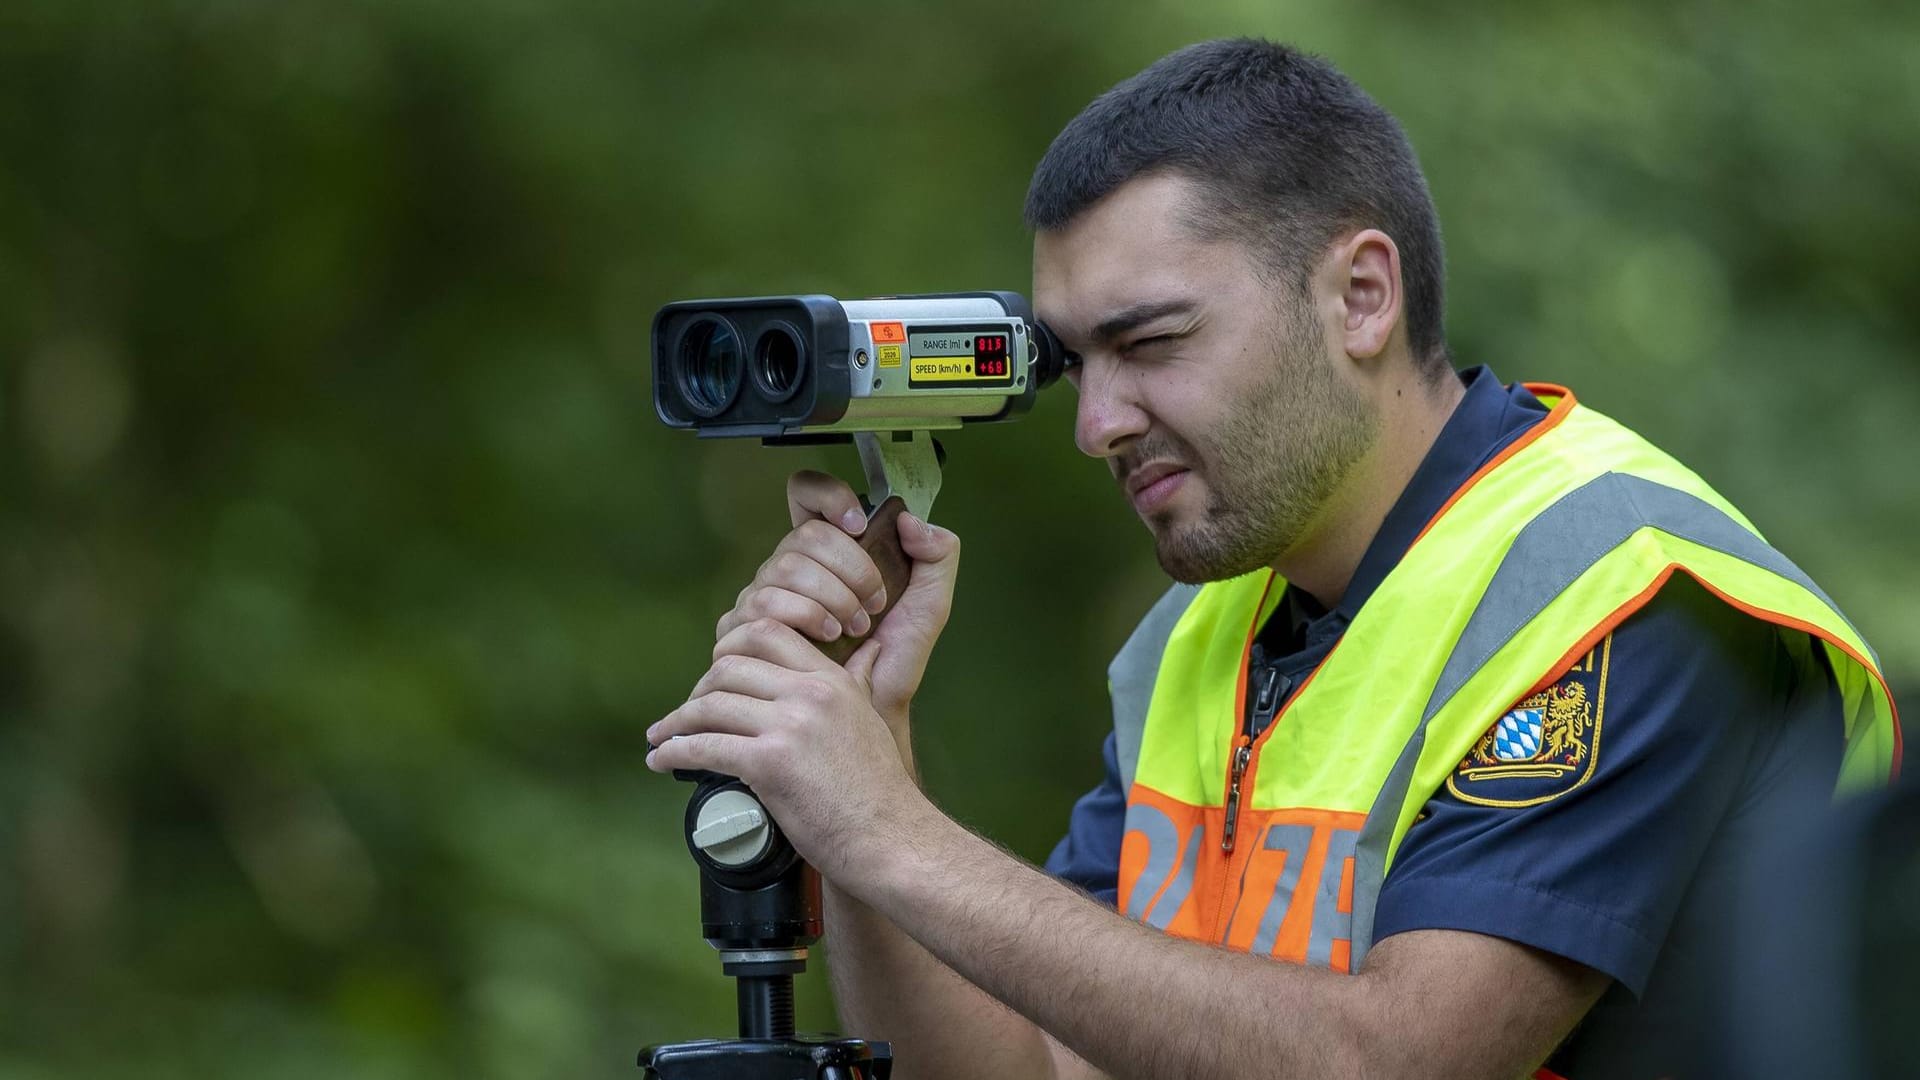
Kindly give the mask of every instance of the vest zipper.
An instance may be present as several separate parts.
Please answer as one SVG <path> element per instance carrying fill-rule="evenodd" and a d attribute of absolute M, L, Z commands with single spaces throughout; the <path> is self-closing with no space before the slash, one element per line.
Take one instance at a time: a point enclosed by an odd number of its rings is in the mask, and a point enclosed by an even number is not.
<path fill-rule="evenodd" d="M 1233 850 L 1242 781 L 1252 754 L 1250 736 L 1242 733 L 1237 740 L 1232 762 L 1228 795 L 1225 812 L 1222 842 L 1222 851 L 1230 854 Z"/>
<path fill-rule="evenodd" d="M 1276 706 L 1281 680 L 1279 668 L 1265 666 L 1262 648 L 1256 643 L 1253 661 L 1258 673 L 1257 690 L 1249 704 L 1243 720 L 1243 731 L 1236 739 L 1230 774 L 1222 837 L 1222 851 L 1229 854 L 1233 851 L 1243 780 L 1253 755 L 1252 744 L 1261 731 L 1263 722 L 1270 718 Z"/>

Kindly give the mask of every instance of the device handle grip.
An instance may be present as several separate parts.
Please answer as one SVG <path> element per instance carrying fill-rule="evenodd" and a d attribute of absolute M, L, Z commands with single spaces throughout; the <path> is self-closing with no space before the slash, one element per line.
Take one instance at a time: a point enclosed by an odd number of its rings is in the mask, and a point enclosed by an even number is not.
<path fill-rule="evenodd" d="M 873 615 L 871 625 L 876 628 L 905 592 L 911 573 L 911 560 L 901 545 L 898 532 L 898 518 L 905 510 L 905 504 L 899 496 L 889 496 L 870 516 L 866 528 L 859 540 L 860 545 L 874 561 L 884 583 L 887 601 L 881 612 Z M 843 664 L 872 632 L 871 628 L 866 636 L 855 637 L 847 633 L 830 642 L 819 643 L 820 650 L 836 663 Z"/>

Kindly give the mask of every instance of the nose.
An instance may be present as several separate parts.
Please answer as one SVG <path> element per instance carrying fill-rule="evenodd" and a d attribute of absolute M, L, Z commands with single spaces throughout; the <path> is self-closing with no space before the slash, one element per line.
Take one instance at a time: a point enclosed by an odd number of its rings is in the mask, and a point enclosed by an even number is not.
<path fill-rule="evenodd" d="M 1088 359 L 1082 363 L 1078 383 L 1079 394 L 1076 417 L 1076 443 L 1083 453 L 1098 458 L 1109 458 L 1120 452 L 1129 441 L 1145 433 L 1148 426 L 1148 417 L 1127 388 L 1127 380 L 1110 364 Z"/>

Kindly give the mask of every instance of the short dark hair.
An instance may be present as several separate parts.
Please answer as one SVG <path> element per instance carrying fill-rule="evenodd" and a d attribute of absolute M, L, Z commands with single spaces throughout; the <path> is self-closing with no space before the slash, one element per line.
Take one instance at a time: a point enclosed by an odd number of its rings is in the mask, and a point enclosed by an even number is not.
<path fill-rule="evenodd" d="M 1211 238 L 1234 236 L 1264 243 L 1272 268 L 1302 287 L 1308 262 L 1343 232 L 1373 226 L 1391 236 L 1400 251 L 1409 342 L 1416 363 L 1433 372 L 1450 367 L 1443 330 L 1444 258 L 1439 226 L 1423 173 L 1403 130 L 1393 116 L 1326 60 L 1274 42 L 1242 38 L 1203 42 L 1172 53 L 1098 97 L 1061 131 L 1036 167 L 1025 205 L 1026 223 L 1035 230 L 1059 229 L 1127 181 L 1150 172 L 1175 171 L 1199 183 L 1203 201 L 1195 225 Z"/>

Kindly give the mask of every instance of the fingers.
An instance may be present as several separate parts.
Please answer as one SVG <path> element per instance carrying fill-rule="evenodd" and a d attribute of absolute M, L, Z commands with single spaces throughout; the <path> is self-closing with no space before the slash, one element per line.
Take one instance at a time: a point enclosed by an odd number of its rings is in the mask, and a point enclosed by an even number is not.
<path fill-rule="evenodd" d="M 726 692 L 767 701 L 774 700 L 791 688 L 792 673 L 756 657 L 731 654 L 719 657 L 697 683 L 689 697 L 689 702 L 713 692 Z"/>
<path fill-rule="evenodd" d="M 850 590 L 854 599 L 852 608 L 842 613 L 844 620 L 849 620 L 862 606 L 869 612 L 877 612 L 885 608 L 884 581 L 872 557 L 838 527 L 824 522 L 814 521 L 800 524 L 777 545 L 775 554 L 762 569 L 762 581 L 767 584 L 776 584 L 810 595 L 832 610 L 834 597 L 807 592 L 805 586 L 814 580 L 812 567 L 786 556 L 801 556 L 813 562 Z"/>
<path fill-rule="evenodd" d="M 825 643 L 847 634 L 864 637 L 872 628 L 872 615 L 885 609 L 887 598 L 883 579 L 872 557 L 838 525 L 815 519 L 802 522 L 780 542 L 773 555 L 757 570 L 753 581 L 738 597 L 734 607 L 716 620 L 716 639 L 745 623 L 761 618 L 775 618 Z"/>
<path fill-rule="evenodd" d="M 721 616 L 716 625 L 715 638 L 720 639 L 737 626 L 762 618 L 770 618 L 797 629 L 820 642 L 831 642 L 839 637 L 847 627 L 834 613 L 814 599 L 789 590 L 770 586 L 751 586 L 742 593 L 737 606 Z M 865 633 L 856 627 L 854 633 Z"/>
<path fill-rule="evenodd" d="M 663 773 L 678 769 L 706 770 L 736 776 L 746 771 L 743 767 L 751 747 L 751 739 L 742 736 L 715 732 L 701 732 L 665 741 L 646 756 L 646 765 L 654 771 Z"/>
<path fill-rule="evenodd" d="M 834 670 L 838 667 L 796 630 L 772 618 L 761 618 L 744 623 L 728 631 L 717 643 L 712 653 L 716 664 L 722 657 L 732 655 L 759 659 L 790 672 L 817 672 Z"/>
<path fill-rule="evenodd" d="M 807 550 L 809 541 L 792 537 L 757 572 L 754 581 L 740 593 L 734 606 L 716 622 L 716 640 L 740 625 L 761 618 L 774 618 L 823 642 L 832 641 L 846 631 L 861 637 L 871 629 L 871 612 L 885 601 L 883 585 L 864 601 L 853 585 Z M 879 578 L 870 558 L 834 527 L 816 522 L 809 527 L 828 533 L 841 544 L 852 546 L 852 552 L 826 556 L 842 566 L 865 587 L 867 574 Z"/>
<path fill-rule="evenodd" d="M 703 732 L 716 732 L 746 737 L 758 736 L 777 726 L 777 706 L 772 702 L 733 692 L 717 691 L 692 698 L 649 727 L 646 735 L 648 743 L 657 747 L 676 737 L 683 737 Z"/>
<path fill-rule="evenodd" d="M 786 489 L 791 523 L 797 527 L 806 521 L 818 519 L 834 523 L 851 535 L 860 535 L 865 529 L 866 515 L 853 489 L 839 478 L 814 470 L 801 470 L 791 475 Z"/>

